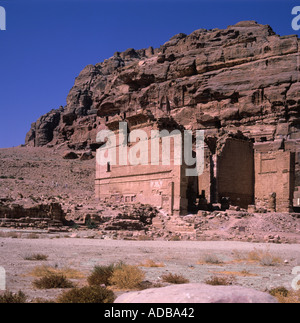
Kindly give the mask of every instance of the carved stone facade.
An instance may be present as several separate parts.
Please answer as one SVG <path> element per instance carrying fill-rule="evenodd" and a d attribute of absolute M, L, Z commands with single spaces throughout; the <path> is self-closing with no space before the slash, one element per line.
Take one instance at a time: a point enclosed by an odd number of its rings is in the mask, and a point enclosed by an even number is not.
<path fill-rule="evenodd" d="M 202 199 L 205 199 L 209 203 L 221 203 L 225 209 L 227 204 L 236 205 L 246 208 L 253 203 L 254 197 L 254 154 L 253 143 L 245 138 L 241 138 L 240 133 L 238 136 L 232 137 L 225 136 L 216 141 L 213 147 L 207 147 L 205 167 L 203 175 L 199 176 L 199 190 Z M 218 149 L 215 144 L 219 145 Z"/>
<path fill-rule="evenodd" d="M 179 164 L 175 160 L 175 144 L 170 144 L 170 163 L 165 166 L 162 150 L 162 138 L 158 138 L 160 153 L 157 161 L 153 164 L 153 153 L 151 145 L 152 130 L 166 130 L 170 133 L 174 130 L 183 130 L 166 112 L 162 113 L 160 118 L 156 119 L 149 111 L 141 110 L 128 115 L 111 117 L 106 120 L 106 129 L 112 130 L 115 135 L 116 143 L 111 149 L 115 149 L 116 159 L 116 165 L 105 164 L 101 165 L 97 162 L 96 177 L 96 197 L 107 202 L 120 203 L 137 203 L 150 204 L 160 208 L 169 214 L 176 215 L 182 215 L 202 209 L 210 209 L 217 206 L 224 210 L 233 205 L 246 209 L 250 206 L 262 210 L 277 212 L 293 212 L 293 202 L 295 187 L 295 153 L 288 149 L 289 145 L 283 142 L 256 142 L 251 138 L 247 138 L 240 132 L 223 134 L 219 137 L 205 137 L 204 170 L 201 175 L 194 177 L 186 176 L 186 163 Z M 121 141 L 125 139 L 120 134 L 119 124 L 125 120 L 128 126 L 126 135 L 130 136 L 133 130 L 142 129 L 148 136 L 135 142 L 126 142 L 126 162 L 120 160 L 120 149 L 124 149 Z M 130 152 L 136 154 L 147 156 L 142 164 L 134 165 L 127 160 L 130 156 Z"/>
<path fill-rule="evenodd" d="M 226 134 L 217 138 L 206 137 L 204 155 L 205 164 L 203 173 L 199 176 L 193 177 L 186 176 L 187 167 L 184 163 L 178 164 L 175 160 L 175 138 L 174 144 L 170 144 L 170 163 L 165 163 L 167 156 L 162 153 L 162 137 L 158 138 L 160 152 L 158 159 L 153 165 L 152 136 L 152 130 L 168 130 L 170 134 L 175 129 L 182 131 L 181 127 L 170 117 L 164 112 L 158 120 L 149 112 L 141 110 L 129 115 L 111 117 L 106 120 L 106 128 L 114 132 L 116 140 L 115 146 L 109 148 L 115 150 L 116 158 L 116 165 L 105 164 L 101 165 L 97 162 L 96 177 L 96 197 L 107 202 L 120 203 L 135 203 L 150 204 L 160 208 L 173 215 L 182 215 L 201 209 L 208 209 L 219 203 L 220 208 L 225 209 L 231 205 L 246 209 L 254 204 L 259 209 L 276 212 L 289 212 L 293 210 L 293 202 L 295 186 L 295 153 L 286 149 L 283 141 L 278 142 L 256 143 L 239 132 Z M 126 122 L 128 126 L 128 136 L 134 130 L 143 130 L 147 135 L 144 139 L 139 138 L 137 142 L 127 142 L 127 138 L 121 137 L 119 126 L 121 122 Z M 142 164 L 134 165 L 129 161 L 130 155 L 129 150 L 132 154 L 147 156 Z M 120 149 L 124 149 L 121 141 L 126 139 L 126 163 L 120 161 Z"/>
<path fill-rule="evenodd" d="M 96 198 L 117 203 L 135 203 L 150 204 L 164 210 L 169 214 L 175 215 L 186 214 L 190 208 L 189 201 L 195 201 L 197 194 L 197 178 L 191 177 L 185 175 L 186 165 L 175 159 L 177 158 L 174 152 L 176 144 L 171 142 L 176 139 L 170 140 L 170 163 L 165 163 L 166 156 L 163 156 L 162 149 L 162 137 L 158 138 L 159 156 L 156 161 L 153 155 L 152 146 L 153 144 L 151 130 L 167 130 L 171 132 L 176 129 L 180 128 L 173 119 L 166 116 L 154 120 L 153 116 L 142 111 L 138 112 L 121 119 L 120 116 L 109 118 L 106 123 L 107 128 L 115 133 L 116 137 L 116 145 L 110 149 L 114 149 L 117 157 L 115 166 L 109 164 L 103 165 L 97 163 L 96 174 Z M 128 128 L 128 136 L 134 130 L 142 130 L 147 134 L 147 138 L 141 139 L 136 143 L 129 143 L 125 146 L 127 159 L 124 166 L 120 159 L 120 149 L 124 149 L 121 141 L 125 139 L 120 135 L 119 126 L 119 122 L 127 122 Z M 143 164 L 139 165 L 133 165 L 128 159 L 138 144 L 139 148 L 133 152 L 147 157 Z M 180 136 L 181 142 L 184 138 Z"/>
<path fill-rule="evenodd" d="M 255 151 L 255 195 L 256 205 L 264 207 L 269 211 L 285 212 L 289 212 L 293 210 L 293 198 L 295 179 L 295 153 L 288 151 L 281 150 L 264 152 L 258 149 Z"/>

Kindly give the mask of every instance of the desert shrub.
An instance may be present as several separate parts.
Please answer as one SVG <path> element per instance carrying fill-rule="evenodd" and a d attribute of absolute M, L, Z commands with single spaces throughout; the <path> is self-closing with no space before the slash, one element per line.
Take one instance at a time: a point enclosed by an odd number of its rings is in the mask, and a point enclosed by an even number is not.
<path fill-rule="evenodd" d="M 143 271 L 136 266 L 122 264 L 119 268 L 115 268 L 111 278 L 109 279 L 109 283 L 121 289 L 135 289 L 139 288 L 145 277 L 145 275 Z"/>
<path fill-rule="evenodd" d="M 19 293 L 13 293 L 8 291 L 1 295 L 0 296 L 0 304 L 2 304 L 7 303 L 5 304 L 14 303 L 26 303 L 26 299 L 27 299 L 26 295 L 21 291 L 17 292 Z"/>
<path fill-rule="evenodd" d="M 263 256 L 262 257 L 260 260 L 260 264 L 263 266 L 275 266 L 281 262 L 281 260 L 277 257 L 271 255 L 271 254 L 267 254 Z"/>
<path fill-rule="evenodd" d="M 115 269 L 115 265 L 113 264 L 106 266 L 95 266 L 93 271 L 92 273 L 87 279 L 89 285 L 92 286 L 98 285 L 98 286 L 102 285 L 102 284 L 107 286 L 110 285 L 110 280 L 112 276 Z"/>
<path fill-rule="evenodd" d="M 275 297 L 277 296 L 288 297 L 289 292 L 285 287 L 281 286 L 281 287 L 274 288 L 269 291 L 269 294 Z"/>
<path fill-rule="evenodd" d="M 213 254 L 207 254 L 203 255 L 202 259 L 198 262 L 199 264 L 205 262 L 203 263 L 210 264 L 222 264 L 224 263 L 220 260 L 219 260 L 217 256 Z"/>
<path fill-rule="evenodd" d="M 99 286 L 85 286 L 87 287 L 79 288 L 81 289 L 75 288 L 70 290 L 64 293 L 60 296 L 58 297 L 57 302 L 60 303 L 113 303 L 115 299 L 115 296 L 113 292 L 103 287 Z"/>
<path fill-rule="evenodd" d="M 259 262 L 261 265 L 266 266 L 274 266 L 281 263 L 282 261 L 283 260 L 279 257 L 274 255 L 268 250 L 265 251 L 254 248 L 255 249 L 248 254 L 248 258 L 249 260 Z"/>
<path fill-rule="evenodd" d="M 206 284 L 216 286 L 221 286 L 219 285 L 225 286 L 232 285 L 234 281 L 234 277 L 223 277 L 215 276 L 206 280 L 205 281 Z"/>
<path fill-rule="evenodd" d="M 33 254 L 31 255 L 26 255 L 24 258 L 24 260 L 37 261 L 44 261 L 48 259 L 48 256 L 43 254 Z"/>
<path fill-rule="evenodd" d="M 184 284 L 189 283 L 189 280 L 184 277 L 181 275 L 174 274 L 170 273 L 166 274 L 161 277 L 163 282 L 174 284 Z"/>
<path fill-rule="evenodd" d="M 154 261 L 150 259 L 147 259 L 145 262 L 140 264 L 141 267 L 146 267 L 153 268 L 164 267 L 166 266 L 162 263 L 157 263 Z"/>
<path fill-rule="evenodd" d="M 67 279 L 64 275 L 58 274 L 49 274 L 39 279 L 34 281 L 33 284 L 36 288 L 41 289 L 45 289 L 64 288 L 73 288 L 74 286 L 72 282 Z"/>
<path fill-rule="evenodd" d="M 53 274 L 62 275 L 70 279 L 80 279 L 85 277 L 83 273 L 75 269 L 69 268 L 70 267 L 60 268 L 49 266 L 43 265 L 41 266 L 37 266 L 28 274 L 31 276 L 38 277 L 42 277 Z"/>
<path fill-rule="evenodd" d="M 238 271 L 228 271 L 224 270 L 226 271 L 219 271 L 214 273 L 222 275 L 228 275 L 232 277 L 238 276 L 243 277 L 249 277 L 253 276 L 252 277 L 257 276 L 257 274 L 250 273 L 250 272 L 246 270 Z"/>
<path fill-rule="evenodd" d="M 277 302 L 284 304 L 288 303 L 288 304 L 292 303 L 296 304 L 300 304 L 300 290 L 296 291 L 295 290 L 291 290 L 286 293 L 285 290 L 280 288 L 280 289 L 278 292 L 272 293 L 274 297 L 279 301 Z"/>

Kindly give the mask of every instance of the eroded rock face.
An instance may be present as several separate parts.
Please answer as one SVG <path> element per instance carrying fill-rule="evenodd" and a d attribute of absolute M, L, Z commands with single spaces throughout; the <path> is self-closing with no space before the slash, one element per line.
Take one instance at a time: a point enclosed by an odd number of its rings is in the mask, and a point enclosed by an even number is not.
<path fill-rule="evenodd" d="M 101 145 L 95 141 L 97 133 L 106 127 L 106 122 L 109 117 L 119 115 L 120 120 L 139 110 L 150 111 L 156 118 L 167 112 L 175 122 L 189 130 L 205 130 L 206 142 L 209 146 L 225 134 L 239 132 L 254 142 L 257 148 L 261 142 L 268 151 L 282 149 L 296 153 L 295 170 L 296 170 L 294 204 L 299 207 L 300 175 L 300 93 L 299 40 L 297 35 L 280 37 L 267 25 L 261 25 L 253 21 L 244 21 L 223 30 L 217 29 L 209 30 L 199 29 L 189 35 L 181 34 L 176 35 L 158 49 L 151 48 L 139 50 L 129 49 L 95 65 L 88 65 L 81 71 L 67 97 L 67 105 L 42 116 L 31 128 L 26 137 L 26 144 L 33 146 L 52 146 L 63 145 L 72 150 L 95 150 Z"/>
<path fill-rule="evenodd" d="M 81 71 L 67 98 L 67 106 L 51 112 L 42 117 L 33 125 L 26 138 L 26 144 L 40 146 L 49 144 L 56 145 L 64 142 L 74 149 L 88 148 L 95 143 L 96 135 L 101 126 L 99 116 L 106 116 L 124 113 L 142 108 L 151 110 L 154 115 L 161 109 L 168 109 L 177 122 L 189 129 L 207 129 L 207 135 L 217 135 L 222 129 L 235 128 L 258 139 L 265 136 L 268 141 L 278 138 L 299 139 L 299 106 L 300 86 L 297 60 L 299 40 L 296 36 L 279 37 L 269 26 L 260 25 L 255 22 L 250 21 L 239 23 L 224 30 L 215 29 L 208 31 L 203 29 L 197 30 L 189 35 L 182 34 L 176 35 L 158 49 L 151 48 L 140 50 L 129 49 L 123 53 L 119 53 L 99 64 L 89 65 Z"/>

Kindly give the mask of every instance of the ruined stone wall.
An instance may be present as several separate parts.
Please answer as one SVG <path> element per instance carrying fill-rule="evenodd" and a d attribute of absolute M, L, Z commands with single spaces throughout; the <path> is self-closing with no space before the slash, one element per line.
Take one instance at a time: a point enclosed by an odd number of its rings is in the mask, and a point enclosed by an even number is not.
<path fill-rule="evenodd" d="M 25 207 L 17 204 L 7 205 L 0 203 L 0 227 L 15 227 L 19 228 L 32 227 L 37 227 L 41 229 L 51 227 L 57 227 L 67 223 L 65 219 L 65 214 L 61 207 L 61 205 L 57 203 L 53 203 L 45 205 L 44 204 L 40 204 L 30 207 Z"/>
<path fill-rule="evenodd" d="M 271 151 L 267 152 L 255 151 L 255 195 L 257 207 L 264 207 L 270 211 L 285 212 L 292 212 L 294 187 L 294 180 L 295 176 L 294 172 L 295 166 L 295 154 L 288 151 L 279 150 L 277 151 Z"/>
<path fill-rule="evenodd" d="M 226 143 L 221 153 L 218 157 L 217 168 L 217 189 L 219 202 L 224 197 L 228 197 L 232 205 L 236 205 L 245 208 L 252 204 L 254 200 L 254 158 L 253 143 L 246 141 L 230 138 L 225 141 L 226 142 Z"/>
<path fill-rule="evenodd" d="M 118 130 L 115 130 L 116 138 L 116 148 L 117 161 L 116 165 L 110 165 L 109 168 L 105 165 L 96 164 L 96 179 L 95 184 L 96 198 L 107 201 L 129 203 L 137 203 L 150 204 L 157 207 L 160 207 L 170 214 L 186 214 L 188 206 L 187 196 L 188 192 L 189 179 L 185 178 L 185 165 L 177 165 L 174 161 L 174 144 L 172 138 L 170 141 L 170 165 L 163 165 L 164 156 L 162 154 L 161 147 L 162 139 L 159 139 L 160 155 L 156 165 L 151 165 L 151 131 L 157 127 L 154 123 L 139 123 L 136 125 L 132 122 L 130 123 L 130 131 L 137 129 L 142 129 L 149 136 L 146 140 L 135 143 L 129 143 L 127 147 L 129 156 L 131 150 L 136 148 L 137 155 L 148 154 L 148 165 L 132 165 L 127 159 L 127 165 L 120 165 L 119 155 L 120 145 L 120 135 Z"/>

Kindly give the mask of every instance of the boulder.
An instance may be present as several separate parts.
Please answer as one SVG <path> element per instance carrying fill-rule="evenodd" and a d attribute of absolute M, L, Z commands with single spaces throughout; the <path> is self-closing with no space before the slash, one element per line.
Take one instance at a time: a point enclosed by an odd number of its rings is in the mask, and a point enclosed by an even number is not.
<path fill-rule="evenodd" d="M 85 152 L 80 156 L 80 160 L 82 161 L 89 160 L 94 158 L 94 156 L 90 150 L 89 152 Z"/>
<path fill-rule="evenodd" d="M 278 303 L 276 299 L 269 294 L 252 289 L 238 286 L 214 286 L 203 284 L 184 284 L 180 285 L 175 285 L 159 288 L 149 289 L 141 291 L 124 293 L 116 299 L 115 303 L 175 303 L 179 304 L 186 303 Z"/>
<path fill-rule="evenodd" d="M 77 159 L 80 157 L 74 152 L 66 152 L 63 157 L 63 159 L 67 159 L 71 160 L 73 159 Z"/>

